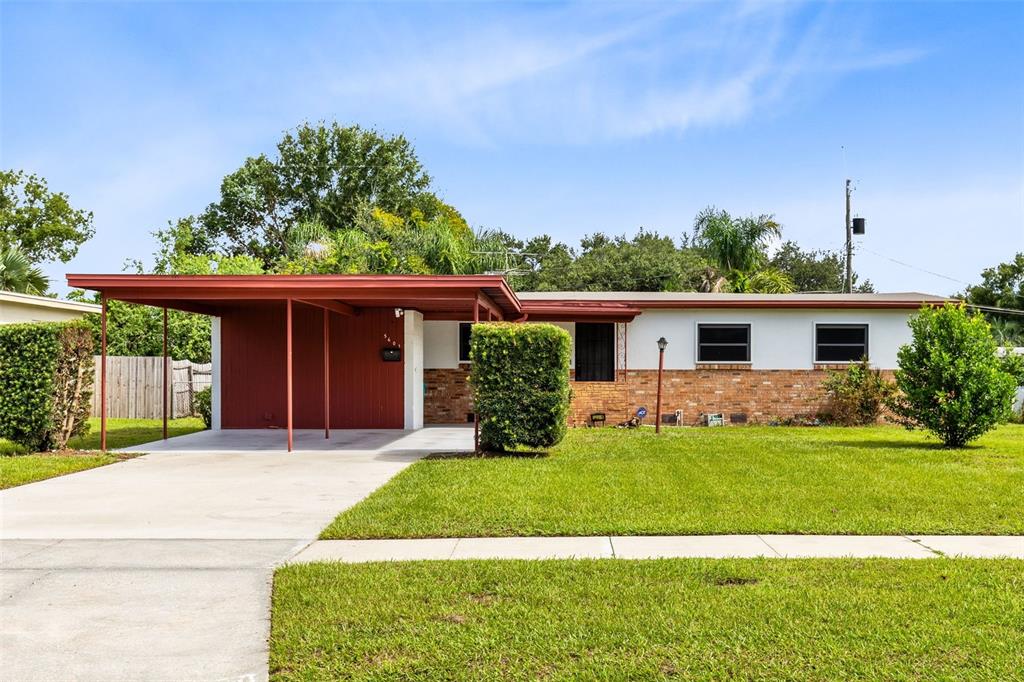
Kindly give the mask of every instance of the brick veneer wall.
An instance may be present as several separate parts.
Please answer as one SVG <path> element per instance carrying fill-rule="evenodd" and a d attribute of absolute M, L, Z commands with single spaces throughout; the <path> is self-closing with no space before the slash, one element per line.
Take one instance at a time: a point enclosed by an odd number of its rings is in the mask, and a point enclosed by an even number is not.
<path fill-rule="evenodd" d="M 591 413 L 605 413 L 607 426 L 626 420 L 629 416 L 630 395 L 625 370 L 616 370 L 616 381 L 598 382 L 571 382 L 573 395 L 570 408 L 569 421 L 570 426 L 580 426 L 589 424 Z M 570 378 L 574 378 L 571 372 Z"/>
<path fill-rule="evenodd" d="M 730 413 L 744 413 L 750 423 L 763 423 L 774 419 L 816 414 L 823 406 L 820 384 L 827 376 L 825 369 L 843 369 L 846 365 L 824 366 L 809 370 L 753 370 L 747 365 L 713 365 L 693 370 L 665 370 L 663 377 L 662 414 L 682 410 L 683 424 L 698 424 L 702 413 L 724 413 L 728 422 Z M 657 392 L 657 370 L 618 370 L 614 382 L 572 382 L 573 396 L 568 423 L 573 426 L 587 424 L 592 413 L 605 412 L 609 426 L 628 419 L 638 406 L 646 406 L 650 414 L 646 421 L 652 424 Z M 468 383 L 468 364 L 458 369 L 425 369 L 424 374 L 427 385 L 424 408 L 426 424 L 463 423 L 467 412 L 472 412 Z M 892 380 L 892 372 L 887 370 L 882 373 Z"/>
<path fill-rule="evenodd" d="M 467 414 L 473 412 L 470 388 L 468 384 L 469 364 L 461 364 L 458 369 L 424 369 L 425 392 L 424 397 L 424 423 L 429 424 L 461 424 L 467 422 Z"/>
<path fill-rule="evenodd" d="M 729 414 L 744 413 L 750 423 L 768 422 L 773 419 L 816 414 L 822 406 L 820 384 L 828 374 L 821 370 L 753 370 L 746 366 L 733 366 L 724 365 L 711 368 L 666 371 L 663 377 L 662 414 L 682 410 L 682 424 L 699 424 L 703 413 L 723 413 L 729 421 Z M 645 405 L 653 416 L 657 390 L 657 370 L 629 370 L 627 378 L 633 405 Z"/>

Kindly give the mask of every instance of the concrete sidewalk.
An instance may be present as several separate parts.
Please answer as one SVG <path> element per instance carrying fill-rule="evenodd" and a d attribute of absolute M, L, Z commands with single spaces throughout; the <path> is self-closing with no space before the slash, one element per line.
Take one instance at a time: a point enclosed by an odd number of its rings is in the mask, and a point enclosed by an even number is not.
<path fill-rule="evenodd" d="M 716 536 L 647 536 L 537 537 L 355 540 L 331 540 L 314 542 L 288 563 L 307 563 L 321 561 L 359 562 L 402 560 L 621 558 L 629 559 L 674 558 L 740 558 L 763 557 L 788 558 L 837 558 L 841 557 L 928 558 L 943 556 L 984 558 L 1004 557 L 1024 559 L 1024 536 L 847 536 L 811 535 L 720 535 Z"/>

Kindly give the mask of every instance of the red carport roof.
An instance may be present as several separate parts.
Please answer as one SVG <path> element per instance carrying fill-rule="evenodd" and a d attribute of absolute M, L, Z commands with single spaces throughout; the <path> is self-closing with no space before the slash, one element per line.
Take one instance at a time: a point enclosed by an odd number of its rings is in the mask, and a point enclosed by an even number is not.
<path fill-rule="evenodd" d="M 521 317 L 521 304 L 502 276 L 493 275 L 149 275 L 127 274 L 69 274 L 66 279 L 70 287 L 97 291 L 112 299 L 211 314 L 225 307 L 252 302 L 282 301 L 288 299 L 330 302 L 356 307 L 399 307 L 419 310 L 427 316 L 472 319 L 475 302 L 507 319 Z"/>

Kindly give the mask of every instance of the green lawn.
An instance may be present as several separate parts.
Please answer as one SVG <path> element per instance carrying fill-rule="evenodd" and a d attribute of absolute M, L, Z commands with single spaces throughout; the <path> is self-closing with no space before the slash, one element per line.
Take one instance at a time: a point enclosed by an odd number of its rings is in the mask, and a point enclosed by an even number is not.
<path fill-rule="evenodd" d="M 108 419 L 108 432 L 107 445 L 108 449 L 118 449 L 162 439 L 162 419 Z M 90 429 L 88 435 L 70 440 L 69 447 L 84 450 L 98 449 L 100 445 L 100 420 L 96 418 L 89 418 Z M 174 437 L 200 431 L 205 428 L 201 418 L 194 418 L 169 419 L 168 428 L 168 437 Z"/>
<path fill-rule="evenodd" d="M 129 458 L 134 455 L 95 452 L 99 447 L 99 419 L 90 419 L 90 434 L 73 440 L 68 444 L 75 452 L 58 453 L 17 454 L 22 450 L 8 441 L 0 440 L 0 490 L 108 464 Z M 162 437 L 162 420 L 136 419 L 109 419 L 108 424 L 108 449 L 116 449 L 157 440 Z M 169 422 L 169 436 L 182 435 L 204 429 L 202 421 L 196 418 L 175 419 Z"/>
<path fill-rule="evenodd" d="M 554 679 L 767 679 L 790 680 L 873 679 L 1019 679 L 1024 666 L 1024 563 L 1012 560 L 788 560 L 628 560 L 407 562 L 352 565 L 331 563 L 279 568 L 274 583 L 270 651 L 272 680 L 378 679 L 515 680 Z"/>
<path fill-rule="evenodd" d="M 607 429 L 575 429 L 547 457 L 429 458 L 414 464 L 362 502 L 339 516 L 321 535 L 324 539 L 343 538 L 541 535 L 777 533 L 872 534 L 1024 534 L 1024 425 L 1006 425 L 986 435 L 972 448 L 948 451 L 924 434 L 890 426 L 855 428 L 751 427 L 672 429 L 658 437 L 653 433 Z"/>
<path fill-rule="evenodd" d="M 89 454 L 38 454 L 0 457 L 0 489 L 4 489 L 100 466 L 127 459 L 124 455 L 91 453 Z"/>

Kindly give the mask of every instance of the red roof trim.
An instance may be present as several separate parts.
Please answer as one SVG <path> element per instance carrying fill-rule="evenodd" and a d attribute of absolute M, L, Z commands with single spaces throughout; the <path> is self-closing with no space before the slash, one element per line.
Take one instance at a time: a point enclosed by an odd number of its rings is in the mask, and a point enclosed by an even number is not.
<path fill-rule="evenodd" d="M 518 316 L 522 305 L 503 277 L 489 275 L 218 275 L 67 274 L 67 282 L 70 287 L 99 291 L 114 299 L 215 301 L 253 299 L 318 298 L 341 299 L 357 303 L 362 300 L 393 296 L 397 299 L 472 301 L 484 298 L 482 305 L 492 301 L 508 314 Z"/>
<path fill-rule="evenodd" d="M 536 313 L 553 314 L 565 314 L 582 310 L 628 311 L 635 315 L 650 309 L 704 309 L 715 308 L 820 309 L 918 309 L 923 305 L 941 306 L 944 301 L 900 301 L 842 300 L 726 300 L 719 299 L 715 300 L 659 301 L 637 300 L 597 301 L 550 301 L 524 300 L 521 309 L 532 316 Z"/>
<path fill-rule="evenodd" d="M 923 305 L 943 305 L 939 301 L 906 301 L 828 300 L 817 301 L 809 300 L 794 300 L 790 301 L 780 300 L 721 300 L 695 301 L 691 300 L 678 302 L 664 301 L 633 301 L 629 304 L 645 309 L 736 308 L 801 308 L 824 309 L 832 308 L 861 309 L 918 309 Z"/>
<path fill-rule="evenodd" d="M 531 320 L 569 321 L 576 319 L 630 321 L 645 310 L 660 309 L 838 309 L 916 309 L 924 305 L 941 305 L 945 300 L 816 299 L 812 297 L 767 300 L 755 299 L 690 298 L 686 300 L 617 299 L 613 300 L 529 299 L 521 302 L 501 275 L 142 275 L 122 274 L 69 274 L 66 279 L 71 287 L 100 291 L 112 298 L 157 302 L 174 300 L 178 303 L 251 299 L 275 299 L 296 298 L 341 300 L 358 306 L 361 301 L 394 297 L 396 301 L 413 299 L 434 304 L 483 296 L 501 308 L 507 318 L 528 315 Z"/>

